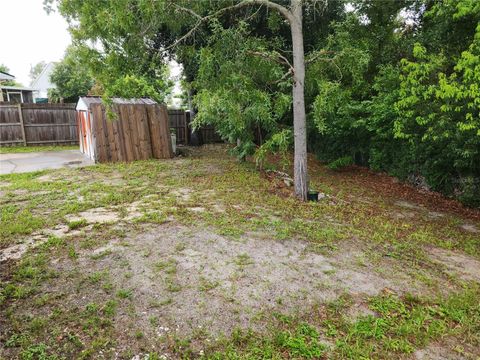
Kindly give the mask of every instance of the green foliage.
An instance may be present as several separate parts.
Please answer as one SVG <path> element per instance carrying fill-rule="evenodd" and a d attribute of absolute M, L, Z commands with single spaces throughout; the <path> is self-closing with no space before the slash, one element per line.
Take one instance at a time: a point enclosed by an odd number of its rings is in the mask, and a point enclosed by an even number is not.
<path fill-rule="evenodd" d="M 278 154 L 282 157 L 282 164 L 284 168 L 289 165 L 289 157 L 288 151 L 290 146 L 292 142 L 292 131 L 289 129 L 284 129 L 279 132 L 272 135 L 270 139 L 268 140 L 257 149 L 255 154 L 256 162 L 257 166 L 262 169 L 267 157 L 268 153 Z"/>
<path fill-rule="evenodd" d="M 476 331 L 478 318 L 478 303 L 475 299 L 478 294 L 478 287 L 475 286 L 471 289 L 466 289 L 445 299 L 435 299 L 423 300 L 407 295 L 404 300 L 394 295 L 383 295 L 372 298 L 369 307 L 377 313 L 376 317 L 370 315 L 363 317 L 352 323 L 340 325 L 347 334 L 337 342 L 338 351 L 343 357 L 352 358 L 370 358 L 383 357 L 387 354 L 399 353 L 410 354 L 417 348 L 425 347 L 430 341 L 443 335 L 461 333 L 464 337 L 471 338 Z"/>
<path fill-rule="evenodd" d="M 29 208 L 22 209 L 18 206 L 13 204 L 2 205 L 0 212 L 0 218 L 2 225 L 0 229 L 0 238 L 6 238 L 14 236 L 18 234 L 28 234 L 40 228 L 44 225 L 44 221 L 39 217 L 33 214 Z"/>
<path fill-rule="evenodd" d="M 419 166 L 419 171 L 434 189 L 456 194 L 463 202 L 474 206 L 480 203 L 480 186 L 479 182 L 480 170 L 480 89 L 478 85 L 480 78 L 480 24 L 476 23 L 470 43 L 465 43 L 463 49 L 459 47 L 455 57 L 450 57 L 442 52 L 432 53 L 420 43 L 415 44 L 413 51 L 413 60 L 402 59 L 401 64 L 401 71 L 399 89 L 399 97 L 395 104 L 398 115 L 394 123 L 394 136 L 405 141 L 415 151 L 414 162 L 425 164 Z M 476 16 L 480 15 L 480 8 L 469 1 L 450 2 L 456 5 L 457 12 L 451 14 L 447 8 L 437 4 L 426 16 L 443 16 L 447 11 L 448 21 L 453 22 L 472 15 Z"/>
<path fill-rule="evenodd" d="M 347 359 L 403 358 L 417 349 L 425 348 L 429 343 L 443 339 L 448 336 L 455 336 L 474 346 L 478 345 L 478 323 L 480 314 L 478 300 L 479 290 L 477 284 L 444 298 L 417 298 L 407 294 L 403 299 L 394 294 L 383 294 L 370 298 L 369 308 L 376 312 L 375 316 L 371 315 L 362 316 L 352 321 L 348 313 L 348 304 L 339 299 L 327 305 L 327 311 L 320 316 L 321 325 L 316 327 L 304 322 L 300 322 L 295 317 L 277 314 L 278 323 L 271 327 L 265 335 L 249 331 L 235 331 L 230 339 L 218 344 L 219 350 L 205 353 L 204 359 L 281 359 L 285 358 L 306 359 L 332 358 Z M 318 328 L 324 336 L 329 337 L 329 342 L 333 345 L 328 348 L 319 341 L 319 333 Z"/>
<path fill-rule="evenodd" d="M 54 67 L 51 76 L 52 83 L 55 84 L 56 88 L 49 89 L 48 96 L 51 102 L 59 102 L 62 100 L 65 102 L 76 102 L 78 97 L 87 95 L 94 83 L 93 79 L 87 67 L 82 58 L 82 52 L 80 48 L 71 45 L 66 51 L 63 60 Z"/>
<path fill-rule="evenodd" d="M 102 95 L 106 99 L 117 96 L 126 98 L 143 97 L 149 97 L 159 102 L 164 102 L 173 87 L 172 82 L 168 80 L 168 74 L 165 57 L 161 54 L 158 47 L 161 41 L 156 32 L 158 23 L 164 21 L 167 15 L 164 10 L 165 5 L 163 1 L 155 2 L 140 1 L 136 2 L 128 1 L 100 2 L 93 0 L 82 1 L 74 0 L 44 0 L 47 10 L 57 9 L 71 25 L 70 31 L 75 44 L 75 54 L 78 61 L 76 69 L 84 71 L 80 79 L 76 79 L 77 87 L 73 93 L 77 96 L 85 94 L 93 87 L 95 78 L 95 87 L 91 90 L 96 95 Z M 60 93 L 62 97 L 71 96 L 71 93 L 64 94 Z"/>
<path fill-rule="evenodd" d="M 69 230 L 74 230 L 83 227 L 84 227 L 89 223 L 84 219 L 82 217 L 82 219 L 70 221 L 67 225 L 68 225 Z"/>
<path fill-rule="evenodd" d="M 332 170 L 338 170 L 350 165 L 352 165 L 354 162 L 352 157 L 350 156 L 347 156 L 339 158 L 328 164 L 328 167 Z"/>
<path fill-rule="evenodd" d="M 171 89 L 173 85 L 171 81 L 165 80 L 168 76 L 168 73 L 165 67 L 164 73 L 161 77 L 154 79 L 150 79 L 144 76 L 137 76 L 128 74 L 115 79 L 107 89 L 105 95 L 108 98 L 114 96 L 126 98 L 135 98 L 148 97 L 159 102 L 163 102 Z"/>
<path fill-rule="evenodd" d="M 321 61 L 310 68 L 307 89 L 315 95 L 312 105 L 310 129 L 310 146 L 322 160 L 330 161 L 350 155 L 356 163 L 370 166 L 376 170 L 385 170 L 402 179 L 421 178 L 430 188 L 456 197 L 467 205 L 476 206 L 480 203 L 480 109 L 480 41 L 479 6 L 468 0 L 451 0 L 427 6 L 425 11 L 417 8 L 415 3 L 401 2 L 387 7 L 368 1 L 355 2 L 356 11 L 348 16 L 343 22 L 331 25 L 334 31 L 327 41 L 326 49 L 336 52 L 331 61 Z M 401 8 L 408 9 L 416 17 L 415 22 L 424 26 L 408 28 L 397 19 Z M 354 55 L 350 58 L 342 55 L 342 51 Z"/>
<path fill-rule="evenodd" d="M 0 147 L 0 154 L 15 153 L 41 152 L 51 151 L 72 150 L 78 150 L 78 145 L 52 145 L 50 146 L 16 146 Z"/>
<path fill-rule="evenodd" d="M 291 97 L 284 92 L 285 84 L 276 83 L 283 73 L 283 68 L 278 64 L 255 54 L 260 51 L 268 53 L 270 45 L 263 39 L 251 36 L 251 31 L 245 22 L 236 28 L 225 29 L 218 23 L 213 23 L 212 28 L 213 33 L 208 45 L 200 51 L 200 66 L 195 86 L 200 89 L 194 99 L 199 109 L 193 125 L 199 127 L 204 124 L 212 124 L 224 139 L 231 142 L 239 141 L 236 151 L 240 157 L 253 154 L 255 150 L 255 133 L 263 132 L 267 138 L 279 131 L 278 122 L 290 108 Z M 261 149 L 258 153 L 262 157 L 267 149 L 280 146 L 284 149 L 288 146 L 287 142 L 288 132 L 283 132 Z"/>
<path fill-rule="evenodd" d="M 5 65 L 4 64 L 0 64 L 0 71 L 7 73 L 10 73 L 10 69 Z"/>
<path fill-rule="evenodd" d="M 21 356 L 20 354 L 22 360 L 53 360 L 58 359 L 58 357 L 54 355 L 48 355 L 48 351 L 47 353 L 48 348 L 45 344 L 42 343 L 38 344 L 32 345 L 23 351 L 22 350 Z"/>
<path fill-rule="evenodd" d="M 132 290 L 122 289 L 121 289 L 117 291 L 117 296 L 122 299 L 127 299 L 131 298 L 133 294 Z"/>

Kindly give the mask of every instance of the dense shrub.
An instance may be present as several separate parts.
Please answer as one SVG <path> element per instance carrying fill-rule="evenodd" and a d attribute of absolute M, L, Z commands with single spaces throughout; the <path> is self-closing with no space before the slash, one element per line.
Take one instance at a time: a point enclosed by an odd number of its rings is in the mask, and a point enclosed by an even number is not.
<path fill-rule="evenodd" d="M 450 0 L 427 7 L 425 11 L 418 11 L 417 28 L 397 32 L 392 36 L 391 28 L 396 20 L 391 17 L 372 18 L 370 22 L 347 21 L 337 27 L 329 45 L 334 50 L 350 48 L 350 53 L 354 55 L 355 65 L 345 59 L 338 59 L 338 67 L 342 73 L 342 78 L 335 77 L 325 71 L 326 66 L 311 75 L 322 80 L 311 111 L 310 146 L 321 159 L 329 162 L 338 159 L 353 158 L 357 164 L 367 165 L 376 170 L 383 170 L 404 180 L 418 179 L 429 188 L 457 198 L 468 206 L 480 206 L 480 3 L 463 0 Z M 377 48 L 383 49 L 385 57 L 381 58 L 374 55 Z"/>

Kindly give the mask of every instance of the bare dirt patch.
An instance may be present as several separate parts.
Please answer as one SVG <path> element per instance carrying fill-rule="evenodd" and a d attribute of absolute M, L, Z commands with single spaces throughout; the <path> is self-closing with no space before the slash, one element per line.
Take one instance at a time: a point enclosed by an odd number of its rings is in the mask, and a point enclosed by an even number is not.
<path fill-rule="evenodd" d="M 457 252 L 437 248 L 433 248 L 429 251 L 433 260 L 445 266 L 447 270 L 457 275 L 462 279 L 467 280 L 471 280 L 475 281 L 480 282 L 480 261 L 477 260 L 467 255 Z"/>
<path fill-rule="evenodd" d="M 434 343 L 431 344 L 424 349 L 421 349 L 414 352 L 413 357 L 416 360 L 477 360 L 480 354 L 480 350 L 467 345 L 468 346 L 456 345 L 460 342 L 459 339 L 448 338 L 443 341 Z"/>
<path fill-rule="evenodd" d="M 60 224 L 51 229 L 46 229 L 27 237 L 19 243 L 3 249 L 0 249 L 0 263 L 9 260 L 16 260 L 21 259 L 24 254 L 29 250 L 41 245 L 48 240 L 49 236 L 54 236 L 60 238 L 66 236 L 68 232 L 70 236 L 71 235 L 75 235 L 79 233 L 79 231 L 69 231 L 68 226 Z"/>
<path fill-rule="evenodd" d="M 76 263 L 76 271 L 86 275 L 107 270 L 116 289 L 125 289 L 132 292 L 131 305 L 135 314 L 119 313 L 115 321 L 115 326 L 122 336 L 128 336 L 123 329 L 138 329 L 154 338 L 160 336 L 187 336 L 200 330 L 214 337 L 222 333 L 228 334 L 237 327 L 260 329 L 264 326 L 258 315 L 277 311 L 285 313 L 300 313 L 309 309 L 314 305 L 335 299 L 341 294 L 348 293 L 359 298 L 375 295 L 388 288 L 400 292 L 415 289 L 410 278 L 376 273 L 372 268 L 357 265 L 358 258 L 364 256 L 359 250 L 329 256 L 308 252 L 308 243 L 296 240 L 277 241 L 253 236 L 232 239 L 218 235 L 208 229 L 165 224 L 149 232 L 130 236 L 120 241 L 116 240 L 94 251 L 82 251 Z M 56 286 L 64 292 L 75 294 L 67 283 L 59 282 Z M 80 302 L 86 304 L 99 295 L 85 294 Z M 79 293 L 69 299 L 79 306 Z M 68 266 L 59 262 L 57 271 L 65 271 Z M 359 306 L 356 313 L 365 315 L 364 306 Z M 129 343 L 127 337 L 120 343 Z M 156 319 L 153 327 L 151 321 L 152 317 Z"/>
<path fill-rule="evenodd" d="M 178 188 L 171 192 L 171 194 L 173 194 L 179 201 L 183 202 L 186 202 L 190 200 L 193 192 L 193 190 L 189 188 Z"/>
<path fill-rule="evenodd" d="M 480 233 L 480 231 L 475 225 L 471 224 L 462 224 L 460 227 L 464 230 L 471 233 Z"/>
<path fill-rule="evenodd" d="M 67 217 L 67 221 L 78 221 L 84 219 L 89 223 L 106 223 L 115 222 L 119 220 L 119 214 L 115 211 L 109 210 L 105 208 L 95 208 L 82 212 L 77 215 L 72 215 Z"/>
<path fill-rule="evenodd" d="M 417 296 L 427 299 L 454 294 L 468 280 L 479 281 L 479 261 L 462 254 L 462 250 L 476 257 L 478 242 L 472 228 L 460 228 L 464 223 L 478 229 L 477 217 L 457 215 L 453 206 L 437 207 L 428 201 L 418 201 L 382 176 L 353 172 L 335 173 L 313 166 L 312 179 L 327 196 L 318 203 L 301 204 L 278 192 L 269 193 L 270 185 L 263 177 L 231 159 L 201 153 L 193 158 L 99 166 L 86 169 L 63 169 L 25 183 L 25 188 L 17 192 L 9 191 L 4 197 L 21 203 L 17 209 L 27 209 L 44 221 L 37 226 L 28 212 L 21 213 L 11 206 L 8 223 L 33 222 L 30 235 L 15 229 L 15 236 L 6 233 L 7 244 L 18 247 L 7 249 L 9 258 L 26 260 L 5 262 L 3 281 L 9 286 L 4 313 L 13 316 L 1 324 L 0 342 L 20 333 L 33 342 L 46 342 L 53 352 L 63 354 L 66 348 L 76 346 L 69 354 L 77 355 L 85 349 L 98 357 L 131 359 L 135 354 L 166 353 L 175 358 L 180 340 L 192 339 L 195 350 L 208 348 L 224 332 L 227 336 L 236 328 L 250 328 L 268 336 L 277 316 L 296 319 L 291 325 L 283 324 L 287 332 L 294 334 L 297 320 L 312 322 L 325 335 L 327 328 L 316 320 L 339 321 L 344 318 L 375 329 L 377 320 L 382 320 L 382 311 L 370 310 L 371 302 L 385 294 L 408 301 Z M 84 345 L 75 345 L 65 334 L 77 335 Z M 328 336 L 325 340 L 336 353 L 336 337 Z M 10 352 L 18 354 L 29 346 L 22 343 Z M 417 355 L 436 353 L 435 344 Z M 377 349 L 387 337 L 372 340 Z M 49 235 L 65 239 L 53 239 L 43 246 Z M 335 314 L 318 310 L 335 308 Z M 413 355 L 394 353 L 401 358 Z M 456 251 L 438 250 L 442 246 Z M 441 332 L 448 335 L 448 325 Z M 455 345 L 465 343 L 457 338 Z"/>
<path fill-rule="evenodd" d="M 0 250 L 0 263 L 9 260 L 17 260 L 21 258 L 29 249 L 38 246 L 47 241 L 48 237 L 40 234 L 29 237 L 26 241 Z"/>

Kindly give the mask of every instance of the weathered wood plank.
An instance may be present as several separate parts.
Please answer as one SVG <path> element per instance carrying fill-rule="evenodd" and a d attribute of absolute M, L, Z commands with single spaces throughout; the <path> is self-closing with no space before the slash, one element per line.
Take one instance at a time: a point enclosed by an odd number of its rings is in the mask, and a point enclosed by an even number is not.
<path fill-rule="evenodd" d="M 142 159 L 148 159 L 152 158 L 152 147 L 149 129 L 148 122 L 148 116 L 146 110 L 146 105 L 135 105 L 136 109 L 137 117 L 136 119 L 139 130 L 140 144 L 142 155 Z"/>
<path fill-rule="evenodd" d="M 173 154 L 170 133 L 169 117 L 165 106 L 141 103 L 124 103 L 114 103 L 111 107 L 117 118 L 113 120 L 107 119 L 104 104 L 96 103 L 90 105 L 93 118 L 92 125 L 92 133 L 95 144 L 93 145 L 96 161 L 103 162 L 131 161 L 148 159 L 153 157 L 158 158 L 171 158 Z M 178 112 L 179 121 L 186 116 L 182 112 Z M 85 132 L 82 127 L 81 133 Z"/>
<path fill-rule="evenodd" d="M 23 145 L 26 146 L 27 144 L 25 129 L 24 124 L 22 111 L 21 104 L 18 104 L 18 110 L 20 122 L 20 127 L 22 135 Z"/>
<path fill-rule="evenodd" d="M 149 105 L 146 109 L 149 128 L 150 136 L 150 141 L 152 149 L 152 156 L 158 159 L 163 158 L 163 154 L 162 143 L 160 128 L 159 118 L 159 114 L 157 106 L 153 105 Z"/>
<path fill-rule="evenodd" d="M 116 145 L 116 148 L 118 161 L 126 161 L 126 154 L 125 141 L 122 130 L 122 122 L 120 118 L 120 111 L 119 107 L 116 103 L 113 107 L 113 111 L 117 114 L 117 118 L 112 120 L 113 137 Z"/>
<path fill-rule="evenodd" d="M 160 105 L 156 105 L 159 109 L 159 119 L 160 131 L 162 134 L 162 140 L 164 152 L 164 158 L 172 158 L 174 155 L 171 140 L 170 130 L 169 117 L 166 106 Z"/>
<path fill-rule="evenodd" d="M 105 133 L 108 146 L 109 150 L 109 161 L 116 162 L 120 161 L 119 160 L 117 145 L 117 142 L 115 141 L 113 129 L 113 119 L 108 119 L 105 115 L 104 119 L 105 129 Z"/>
<path fill-rule="evenodd" d="M 133 152 L 133 160 L 137 160 L 141 159 L 141 158 L 138 129 L 135 120 L 135 109 L 130 105 L 127 106 L 127 111 L 128 115 L 125 120 L 126 121 L 127 121 L 130 127 L 131 137 Z"/>
<path fill-rule="evenodd" d="M 122 131 L 122 135 L 125 146 L 125 155 L 126 161 L 130 162 L 135 160 L 134 146 L 134 142 L 132 136 L 132 132 L 129 120 L 128 121 L 129 116 L 128 105 L 120 104 L 119 107 L 119 120 L 121 124 Z"/>

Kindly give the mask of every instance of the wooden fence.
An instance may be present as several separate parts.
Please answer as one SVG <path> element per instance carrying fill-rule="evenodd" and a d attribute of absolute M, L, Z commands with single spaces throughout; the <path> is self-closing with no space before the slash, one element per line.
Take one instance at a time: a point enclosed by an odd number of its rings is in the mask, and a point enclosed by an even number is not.
<path fill-rule="evenodd" d="M 75 144 L 79 144 L 78 126 L 75 108 L 76 104 L 16 104 L 4 102 L 0 104 L 0 145 L 36 145 Z M 169 109 L 168 112 L 170 129 L 174 129 L 177 137 L 177 144 L 181 144 L 186 145 L 190 144 L 190 118 L 189 113 L 178 109 Z M 207 143 L 222 142 L 220 137 L 212 126 L 204 126 L 199 131 L 202 143 Z"/>
<path fill-rule="evenodd" d="M 190 122 L 191 122 L 189 113 L 183 110 L 173 109 L 169 109 L 168 112 L 169 117 L 170 129 L 175 129 L 176 136 L 177 140 L 177 144 L 190 145 L 190 133 L 191 129 Z M 222 142 L 221 138 L 216 132 L 213 126 L 204 126 L 199 129 L 200 136 L 203 143 L 209 143 Z"/>
<path fill-rule="evenodd" d="M 187 113 L 183 110 L 173 109 L 169 109 L 168 112 L 169 121 L 170 129 L 174 129 L 176 136 L 176 140 L 177 144 L 181 144 L 188 145 L 188 133 L 189 129 L 188 128 L 188 124 Z"/>
<path fill-rule="evenodd" d="M 75 104 L 22 104 L 0 103 L 0 145 L 39 145 L 46 144 L 50 145 L 59 144 L 78 144 L 78 128 L 76 118 Z"/>

